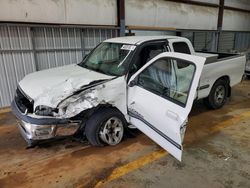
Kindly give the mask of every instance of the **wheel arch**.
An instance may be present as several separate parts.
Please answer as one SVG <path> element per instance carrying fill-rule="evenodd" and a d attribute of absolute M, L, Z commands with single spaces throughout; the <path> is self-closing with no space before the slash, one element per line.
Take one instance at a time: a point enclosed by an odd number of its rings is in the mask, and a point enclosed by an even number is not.
<path fill-rule="evenodd" d="M 230 97 L 231 95 L 231 90 L 230 81 L 230 77 L 227 75 L 225 75 L 220 77 L 214 82 L 213 86 L 217 81 L 222 80 L 226 81 L 228 85 L 228 93 L 227 97 Z"/>
<path fill-rule="evenodd" d="M 215 80 L 209 92 L 209 95 L 205 98 L 203 100 L 205 105 L 210 109 L 218 109 L 222 107 L 225 103 L 226 102 L 226 98 L 231 96 L 230 78 L 230 77 L 225 75 L 226 76 L 222 76 Z M 226 96 L 225 94 L 222 102 L 216 104 L 216 102 L 214 100 L 214 94 L 216 86 L 217 85 L 218 87 L 218 84 L 223 84 L 226 88 Z"/>
<path fill-rule="evenodd" d="M 105 104 L 100 104 L 96 106 L 94 112 L 92 113 L 94 113 L 100 110 L 111 109 L 109 108 L 114 109 L 118 111 L 120 111 L 118 112 L 124 116 L 124 113 L 121 112 L 121 110 L 118 110 L 120 109 L 115 106 L 111 104 L 107 103 Z"/>
<path fill-rule="evenodd" d="M 91 113 L 90 112 L 88 118 L 85 119 L 84 125 L 82 129 L 82 135 L 87 138 L 87 139 L 91 145 L 98 146 L 103 146 L 107 144 L 110 145 L 115 145 L 119 143 L 122 139 L 124 135 L 127 128 L 127 121 L 124 116 L 124 115 L 119 109 L 115 107 L 110 104 L 101 104 L 94 108 L 93 110 L 92 108 Z M 106 139 L 104 140 L 105 137 L 100 136 L 100 131 L 103 124 L 109 119 L 105 119 L 108 117 L 109 118 L 113 118 L 115 117 L 121 120 L 123 127 L 122 125 L 123 128 L 120 134 L 122 134 L 118 142 L 114 144 L 115 143 L 108 143 Z"/>
<path fill-rule="evenodd" d="M 95 113 L 96 113 L 101 110 L 110 109 L 114 109 L 118 111 L 119 113 L 123 115 L 127 122 L 127 119 L 124 113 L 115 106 L 109 103 L 104 103 L 106 104 L 98 104 L 98 105 L 88 109 L 84 110 L 78 114 L 78 115 L 73 118 L 76 119 L 82 119 L 83 121 L 81 127 L 83 129 L 84 129 L 86 121 Z"/>

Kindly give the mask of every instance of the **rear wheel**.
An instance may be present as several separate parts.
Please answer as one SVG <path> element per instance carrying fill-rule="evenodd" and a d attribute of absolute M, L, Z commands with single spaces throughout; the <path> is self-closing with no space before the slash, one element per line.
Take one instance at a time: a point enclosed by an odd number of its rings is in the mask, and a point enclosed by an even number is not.
<path fill-rule="evenodd" d="M 228 95 L 229 87 L 227 80 L 223 79 L 219 79 L 221 80 L 216 81 L 212 88 L 208 97 L 204 99 L 204 101 L 205 105 L 211 109 L 218 109 L 222 107 L 225 103 Z"/>
<path fill-rule="evenodd" d="M 86 123 L 85 132 L 87 138 L 91 145 L 97 146 L 112 145 L 116 145 L 120 143 L 124 135 L 124 130 L 126 126 L 126 121 L 124 117 L 118 110 L 111 108 L 109 109 L 102 109 L 93 114 L 90 118 Z"/>

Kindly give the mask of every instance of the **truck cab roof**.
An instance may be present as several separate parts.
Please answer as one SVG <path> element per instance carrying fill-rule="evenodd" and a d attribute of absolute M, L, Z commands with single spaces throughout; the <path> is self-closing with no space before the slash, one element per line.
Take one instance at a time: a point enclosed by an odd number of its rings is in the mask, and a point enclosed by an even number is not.
<path fill-rule="evenodd" d="M 108 39 L 103 42 L 118 43 L 120 43 L 136 45 L 140 45 L 140 44 L 145 42 L 154 40 L 169 39 L 181 39 L 186 40 L 185 38 L 176 36 L 170 36 L 167 35 L 163 36 L 133 36 L 119 37 Z"/>

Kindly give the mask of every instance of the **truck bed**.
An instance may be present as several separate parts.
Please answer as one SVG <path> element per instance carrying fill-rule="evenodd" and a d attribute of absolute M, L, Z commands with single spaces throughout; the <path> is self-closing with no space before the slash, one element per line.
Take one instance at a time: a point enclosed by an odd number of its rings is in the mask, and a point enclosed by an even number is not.
<path fill-rule="evenodd" d="M 199 86 L 204 89 L 202 89 L 198 91 L 198 98 L 204 98 L 208 96 L 212 87 L 216 80 L 220 78 L 225 76 L 229 78 L 229 83 L 230 87 L 231 87 L 241 82 L 244 72 L 245 68 L 246 58 L 244 55 L 234 54 L 230 54 L 218 53 L 218 56 L 217 60 L 215 60 L 211 61 L 211 57 L 208 62 L 206 62 L 204 67 L 203 68 L 202 74 L 200 78 L 200 82 Z M 208 54 L 213 54 L 217 55 L 216 53 L 200 53 L 203 57 Z M 213 59 L 216 56 L 212 56 Z"/>
<path fill-rule="evenodd" d="M 216 62 L 229 59 L 234 58 L 241 56 L 240 54 L 224 53 L 212 52 L 208 52 L 198 51 L 194 53 L 196 54 L 195 55 L 203 57 L 207 58 L 206 59 L 205 65 L 206 64 L 214 63 Z"/>

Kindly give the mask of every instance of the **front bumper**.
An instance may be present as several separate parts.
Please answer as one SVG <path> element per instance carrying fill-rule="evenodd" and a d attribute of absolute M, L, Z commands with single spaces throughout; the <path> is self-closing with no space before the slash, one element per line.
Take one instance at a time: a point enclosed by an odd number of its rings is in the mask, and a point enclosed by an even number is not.
<path fill-rule="evenodd" d="M 12 111 L 17 118 L 18 120 L 18 126 L 21 133 L 24 138 L 30 147 L 31 146 L 41 141 L 42 141 L 55 138 L 57 137 L 68 136 L 74 135 L 80 127 L 81 121 L 73 121 L 69 119 L 47 118 L 37 118 L 31 117 L 22 113 L 17 106 L 15 102 L 14 100 L 11 105 Z"/>

